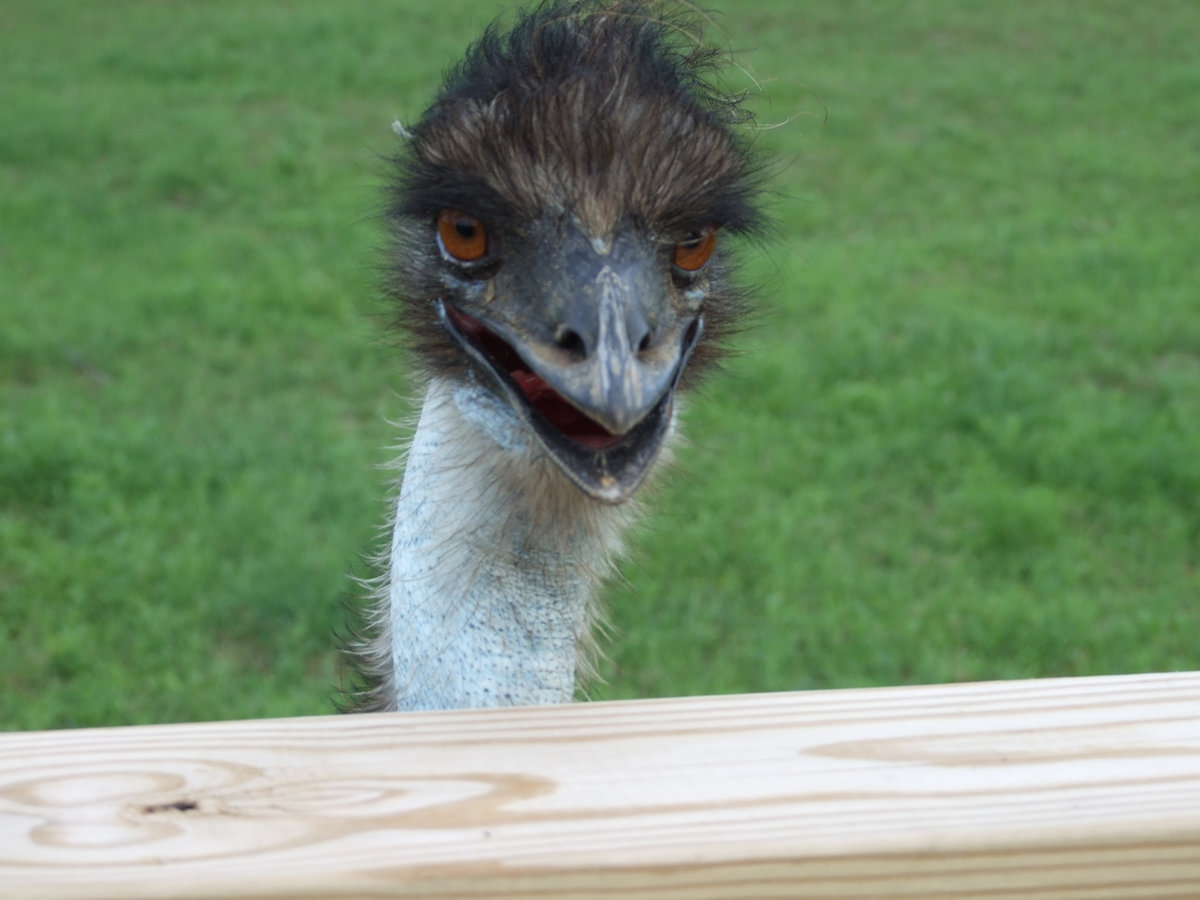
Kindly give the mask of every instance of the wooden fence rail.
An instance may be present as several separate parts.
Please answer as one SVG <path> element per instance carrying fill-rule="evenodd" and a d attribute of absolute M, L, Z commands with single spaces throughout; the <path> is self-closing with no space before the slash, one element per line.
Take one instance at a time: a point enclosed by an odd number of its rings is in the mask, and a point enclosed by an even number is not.
<path fill-rule="evenodd" d="M 1200 673 L 1174 674 L 585 704 L 553 708 L 342 717 L 0 734 L 0 898 L 429 897 L 906 898 L 1200 898 Z"/>

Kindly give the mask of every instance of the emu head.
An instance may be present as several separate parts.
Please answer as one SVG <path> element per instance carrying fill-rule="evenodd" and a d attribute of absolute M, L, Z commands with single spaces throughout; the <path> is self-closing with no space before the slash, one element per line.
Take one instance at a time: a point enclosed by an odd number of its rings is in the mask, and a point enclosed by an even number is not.
<path fill-rule="evenodd" d="M 389 213 L 396 240 L 392 284 L 412 346 L 429 374 L 481 379 L 533 433 L 564 475 L 594 499 L 611 503 L 626 500 L 643 480 L 671 428 L 676 391 L 712 363 L 741 306 L 726 238 L 757 226 L 756 181 L 745 143 L 733 128 L 749 117 L 708 81 L 720 54 L 698 43 L 692 23 L 649 2 L 545 2 L 503 33 L 493 25 L 450 73 L 435 102 L 412 129 L 398 166 Z"/>

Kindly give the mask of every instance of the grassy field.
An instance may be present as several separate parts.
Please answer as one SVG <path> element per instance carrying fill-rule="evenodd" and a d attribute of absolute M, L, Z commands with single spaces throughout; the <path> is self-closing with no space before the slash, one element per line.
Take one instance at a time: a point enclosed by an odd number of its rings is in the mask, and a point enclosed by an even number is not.
<path fill-rule="evenodd" d="M 1200 73 L 1195 51 L 1200 6 L 1179 2 L 807 2 L 758 0 L 718 19 L 756 80 L 761 150 L 776 161 L 773 237 L 748 251 L 763 305 L 737 359 L 691 405 L 687 449 L 610 598 L 615 632 L 598 698 L 1200 668 Z M 386 461 L 406 404 L 405 362 L 380 326 L 378 204 L 394 118 L 415 119 L 447 64 L 500 6 L 471 0 L 428 2 L 82 3 L 8 0 L 0 44 L 0 729 L 327 713 L 338 676 L 332 634 L 382 517 Z"/>

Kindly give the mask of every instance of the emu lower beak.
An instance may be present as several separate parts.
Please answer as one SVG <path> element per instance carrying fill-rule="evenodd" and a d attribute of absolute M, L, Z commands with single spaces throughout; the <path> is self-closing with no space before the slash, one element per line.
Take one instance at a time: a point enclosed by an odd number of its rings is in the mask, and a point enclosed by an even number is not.
<path fill-rule="evenodd" d="M 640 315 L 630 315 L 630 281 L 617 277 L 608 266 L 602 268 L 590 289 L 573 297 L 564 312 L 578 327 L 565 327 L 572 337 L 548 343 L 527 339 L 508 326 L 470 315 L 439 301 L 439 313 L 445 329 L 491 379 L 517 415 L 526 422 L 560 470 L 587 495 L 608 504 L 626 501 L 643 482 L 670 432 L 674 414 L 674 395 L 681 374 L 704 326 L 699 317 L 655 342 L 639 324 Z"/>

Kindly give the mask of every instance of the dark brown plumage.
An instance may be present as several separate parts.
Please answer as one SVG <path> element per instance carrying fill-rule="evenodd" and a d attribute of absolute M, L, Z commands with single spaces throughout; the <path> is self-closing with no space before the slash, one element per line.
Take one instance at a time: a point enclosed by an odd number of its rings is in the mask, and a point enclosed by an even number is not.
<path fill-rule="evenodd" d="M 685 377 L 689 381 L 712 361 L 741 313 L 741 294 L 731 282 L 725 236 L 757 230 L 761 220 L 755 203 L 760 178 L 745 139 L 734 127 L 750 122 L 738 96 L 723 94 L 710 83 L 724 61 L 721 52 L 701 43 L 697 20 L 678 4 L 585 1 L 547 3 L 520 17 L 509 33 L 493 24 L 450 72 L 434 104 L 410 130 L 412 139 L 399 157 L 389 210 L 396 240 L 390 284 L 415 353 L 431 371 L 457 371 L 465 363 L 460 349 L 448 338 L 429 299 L 449 294 L 476 295 L 490 282 L 500 298 L 520 282 L 518 271 L 532 266 L 534 276 L 555 263 L 553 247 L 565 221 L 574 220 L 593 236 L 631 235 L 655 251 L 666 292 L 680 305 L 681 279 L 671 277 L 670 252 L 675 245 L 708 225 L 718 225 L 723 238 L 701 281 L 706 338 L 697 346 Z M 466 210 L 486 222 L 498 245 L 494 263 L 469 280 L 447 272 L 430 237 L 437 214 L 447 208 Z"/>

